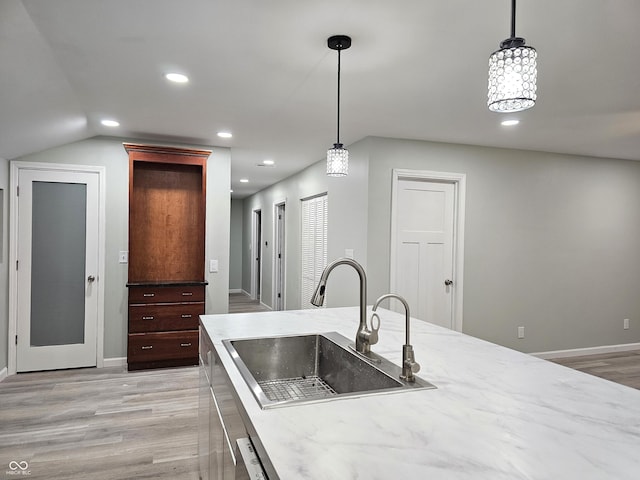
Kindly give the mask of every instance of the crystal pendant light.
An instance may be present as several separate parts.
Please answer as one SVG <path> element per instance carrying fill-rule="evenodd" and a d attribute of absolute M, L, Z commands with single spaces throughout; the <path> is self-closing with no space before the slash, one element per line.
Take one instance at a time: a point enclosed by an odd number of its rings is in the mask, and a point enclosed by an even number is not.
<path fill-rule="evenodd" d="M 500 49 L 491 54 L 489 61 L 488 96 L 488 106 L 491 111 L 503 113 L 517 112 L 533 107 L 536 101 L 537 77 L 537 53 L 535 49 L 525 45 L 525 38 L 515 37 L 515 22 L 516 0 L 512 0 L 511 31 L 511 37 L 500 42 Z"/>
<path fill-rule="evenodd" d="M 344 148 L 339 139 L 340 129 L 340 74 L 341 70 L 340 53 L 342 50 L 347 49 L 351 46 L 351 37 L 343 35 L 336 35 L 328 38 L 327 43 L 329 48 L 338 51 L 337 111 L 337 139 L 332 148 L 327 151 L 327 175 L 340 177 L 348 175 L 348 150 Z"/>

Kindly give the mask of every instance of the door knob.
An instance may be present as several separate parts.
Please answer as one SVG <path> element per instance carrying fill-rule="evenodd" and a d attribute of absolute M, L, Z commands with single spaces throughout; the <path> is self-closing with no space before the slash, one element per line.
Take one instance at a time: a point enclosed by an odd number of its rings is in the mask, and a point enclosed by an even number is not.
<path fill-rule="evenodd" d="M 89 283 L 91 283 L 95 281 L 95 276 L 91 275 L 89 275 L 87 279 Z"/>
<path fill-rule="evenodd" d="M 451 286 L 453 283 L 453 281 L 449 279 L 446 279 L 444 282 L 445 285 L 447 286 Z"/>

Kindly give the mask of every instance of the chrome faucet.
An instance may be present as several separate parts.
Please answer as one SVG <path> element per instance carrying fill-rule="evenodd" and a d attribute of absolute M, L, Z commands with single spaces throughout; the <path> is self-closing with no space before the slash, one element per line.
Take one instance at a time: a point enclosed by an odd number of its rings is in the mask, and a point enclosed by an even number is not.
<path fill-rule="evenodd" d="M 323 306 L 327 280 L 332 270 L 339 265 L 349 265 L 355 269 L 359 276 L 360 296 L 359 326 L 356 334 L 355 345 L 356 351 L 360 353 L 370 353 L 370 346 L 378 342 L 377 330 L 370 330 L 367 325 L 366 311 L 367 299 L 367 281 L 365 272 L 362 266 L 354 260 L 349 258 L 339 258 L 326 266 L 321 275 L 319 282 L 311 299 L 311 304 L 318 306 Z"/>
<path fill-rule="evenodd" d="M 380 303 L 387 298 L 394 298 L 400 301 L 404 305 L 405 311 L 405 320 L 406 338 L 403 347 L 402 373 L 401 373 L 400 378 L 408 382 L 415 382 L 415 378 L 414 374 L 420 371 L 420 365 L 415 360 L 413 348 L 410 342 L 410 310 L 407 301 L 399 295 L 390 293 L 380 296 L 373 305 L 372 311 L 375 312 Z"/>

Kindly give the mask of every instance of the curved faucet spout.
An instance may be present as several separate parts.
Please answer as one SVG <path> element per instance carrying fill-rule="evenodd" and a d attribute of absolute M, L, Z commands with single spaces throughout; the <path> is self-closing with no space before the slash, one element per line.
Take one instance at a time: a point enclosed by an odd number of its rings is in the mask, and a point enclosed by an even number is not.
<path fill-rule="evenodd" d="M 410 311 L 408 303 L 402 296 L 391 293 L 380 296 L 373 305 L 372 311 L 375 312 L 381 302 L 388 298 L 393 298 L 399 300 L 403 305 L 405 309 L 405 324 L 406 340 L 403 346 L 403 359 L 402 372 L 400 378 L 409 382 L 414 382 L 415 378 L 414 373 L 417 373 L 420 369 L 420 365 L 416 362 L 412 345 L 410 343 Z"/>
<path fill-rule="evenodd" d="M 318 306 L 323 306 L 328 277 L 332 270 L 339 265 L 348 265 L 355 269 L 359 276 L 360 294 L 359 317 L 359 325 L 356 337 L 356 350 L 361 353 L 366 353 L 370 352 L 370 345 L 376 343 L 371 336 L 372 332 L 368 329 L 366 317 L 367 293 L 367 283 L 366 274 L 362 266 L 356 261 L 350 258 L 339 258 L 326 266 L 321 275 L 319 282 L 311 299 L 311 304 Z"/>
<path fill-rule="evenodd" d="M 393 293 L 389 293 L 381 296 L 377 299 L 373 306 L 372 311 L 375 312 L 382 301 L 388 298 L 393 298 L 401 302 L 405 309 L 405 324 L 406 339 L 405 344 L 410 345 L 410 309 L 408 303 L 402 296 Z"/>

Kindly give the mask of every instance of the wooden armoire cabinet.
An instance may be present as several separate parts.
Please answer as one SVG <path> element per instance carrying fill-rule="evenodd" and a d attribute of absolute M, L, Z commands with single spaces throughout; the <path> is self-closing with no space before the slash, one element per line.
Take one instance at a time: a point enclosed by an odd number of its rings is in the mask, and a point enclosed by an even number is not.
<path fill-rule="evenodd" d="M 211 152 L 207 151 L 125 143 L 124 146 L 129 155 L 129 243 L 128 286 L 128 342 L 127 361 L 129 370 L 190 365 L 198 365 L 198 316 L 205 313 L 205 215 L 206 193 L 206 162 Z"/>

